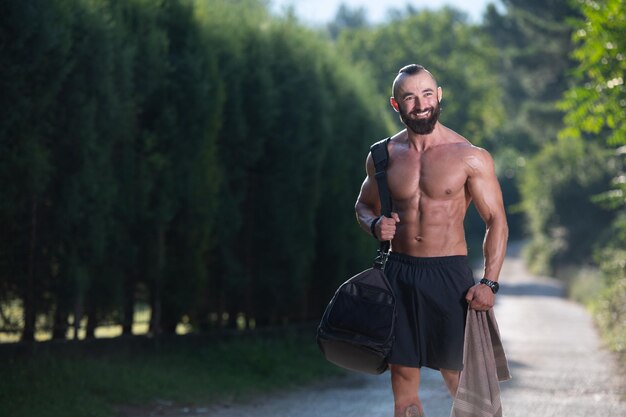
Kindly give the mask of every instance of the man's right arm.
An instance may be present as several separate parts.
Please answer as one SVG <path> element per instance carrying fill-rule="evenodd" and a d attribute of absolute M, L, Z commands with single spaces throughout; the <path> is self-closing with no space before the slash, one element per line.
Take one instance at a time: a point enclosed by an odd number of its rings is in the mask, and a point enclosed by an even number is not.
<path fill-rule="evenodd" d="M 375 168 L 373 160 L 370 152 L 366 160 L 366 171 L 367 175 L 362 185 L 355 207 L 357 219 L 361 228 L 369 234 L 372 233 L 371 228 L 372 222 L 376 220 L 381 214 L 381 206 L 378 191 L 378 186 L 375 177 Z M 399 220 L 397 213 L 391 213 L 392 218 L 382 217 L 376 223 L 374 232 L 377 239 L 383 241 L 392 240 L 395 234 L 396 224 Z"/>
<path fill-rule="evenodd" d="M 378 188 L 375 177 L 375 169 L 371 153 L 369 153 L 366 159 L 366 177 L 362 185 L 355 207 L 357 219 L 362 229 L 371 234 L 371 223 L 380 215 L 381 207 L 378 192 Z"/>

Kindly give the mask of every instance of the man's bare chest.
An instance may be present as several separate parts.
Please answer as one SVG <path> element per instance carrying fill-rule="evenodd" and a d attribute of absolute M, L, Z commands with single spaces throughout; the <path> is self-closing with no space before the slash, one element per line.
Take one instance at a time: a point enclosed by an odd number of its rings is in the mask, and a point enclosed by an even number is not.
<path fill-rule="evenodd" d="M 454 155 L 447 155 L 439 153 L 417 153 L 415 154 L 408 154 L 392 155 L 387 172 L 389 188 L 394 200 L 410 200 L 419 197 L 426 197 L 439 200 L 457 198 L 465 193 L 465 186 L 468 177 L 466 167 L 462 158 Z"/>

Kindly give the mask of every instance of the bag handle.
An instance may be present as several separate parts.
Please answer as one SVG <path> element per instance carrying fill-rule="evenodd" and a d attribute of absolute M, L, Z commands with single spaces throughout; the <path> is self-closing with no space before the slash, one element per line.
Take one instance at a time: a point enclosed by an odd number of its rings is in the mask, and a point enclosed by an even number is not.
<path fill-rule="evenodd" d="M 381 207 L 381 215 L 391 218 L 392 202 L 388 186 L 386 172 L 389 158 L 388 145 L 390 138 L 387 138 L 372 145 L 370 149 L 376 172 L 375 177 L 377 182 Z M 390 241 L 381 241 L 377 256 L 374 262 L 374 267 L 380 269 L 384 267 L 390 248 Z"/>

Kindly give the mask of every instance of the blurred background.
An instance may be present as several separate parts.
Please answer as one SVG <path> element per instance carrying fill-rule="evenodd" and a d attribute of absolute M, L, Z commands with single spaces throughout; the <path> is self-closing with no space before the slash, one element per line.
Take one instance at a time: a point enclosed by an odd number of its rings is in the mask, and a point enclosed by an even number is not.
<path fill-rule="evenodd" d="M 377 244 L 357 226 L 353 208 L 364 174 L 364 161 L 371 144 L 403 128 L 388 104 L 392 80 L 400 67 L 413 62 L 427 66 L 444 90 L 442 122 L 494 155 L 509 218 L 512 240 L 525 240 L 525 259 L 533 271 L 563 279 L 571 297 L 589 306 L 613 351 L 626 351 L 626 115 L 626 8 L 623 0 L 518 0 L 426 2 L 251 0 L 6 0 L 0 3 L 0 340 L 7 352 L 61 342 L 61 346 L 97 339 L 157 339 L 177 335 L 214 335 L 221 331 L 250 332 L 316 323 L 337 285 L 371 263 Z M 479 261 L 484 224 L 473 210 L 465 221 L 470 254 Z"/>

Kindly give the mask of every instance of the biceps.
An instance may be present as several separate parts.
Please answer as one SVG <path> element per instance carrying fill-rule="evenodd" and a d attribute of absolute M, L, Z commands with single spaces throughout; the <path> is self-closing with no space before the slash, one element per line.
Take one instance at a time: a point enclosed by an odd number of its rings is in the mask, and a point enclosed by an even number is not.
<path fill-rule="evenodd" d="M 469 191 L 475 206 L 482 219 L 487 223 L 491 222 L 495 217 L 504 216 L 504 207 L 501 190 L 498 182 L 494 175 L 494 178 L 478 178 L 472 179 L 469 183 Z"/>
<path fill-rule="evenodd" d="M 378 191 L 376 183 L 370 177 L 366 177 L 362 185 L 357 201 L 357 205 L 364 205 L 368 207 L 376 212 L 380 212 L 380 204 L 378 196 Z"/>

